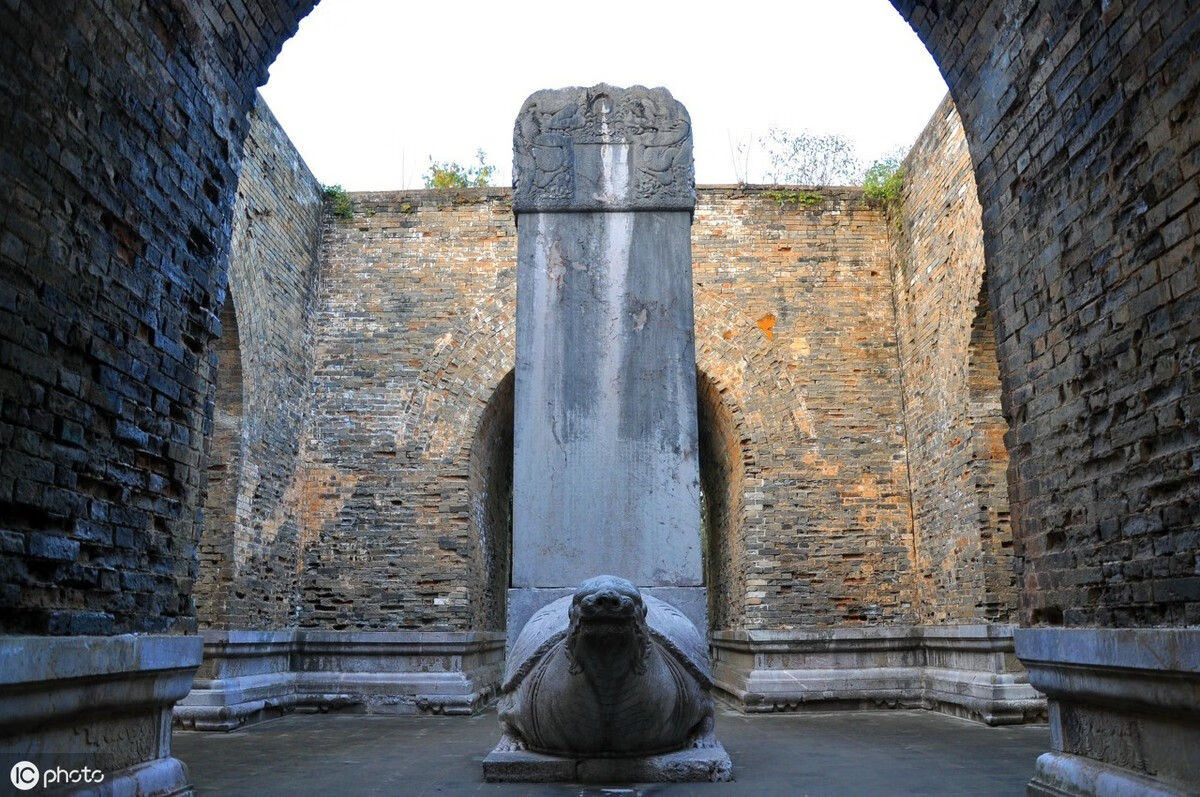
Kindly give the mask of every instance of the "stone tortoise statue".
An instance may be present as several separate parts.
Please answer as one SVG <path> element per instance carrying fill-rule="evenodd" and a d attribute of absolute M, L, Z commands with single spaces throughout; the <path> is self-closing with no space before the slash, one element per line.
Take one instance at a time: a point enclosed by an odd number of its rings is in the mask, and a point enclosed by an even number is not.
<path fill-rule="evenodd" d="M 523 628 L 509 655 L 499 703 L 499 718 L 503 733 L 497 751 L 525 750 L 561 756 L 590 757 L 646 757 L 693 747 L 715 747 L 713 703 L 706 642 L 693 624 L 671 604 L 641 593 L 630 581 L 604 574 L 585 581 L 572 596 L 558 599 L 535 614 Z"/>

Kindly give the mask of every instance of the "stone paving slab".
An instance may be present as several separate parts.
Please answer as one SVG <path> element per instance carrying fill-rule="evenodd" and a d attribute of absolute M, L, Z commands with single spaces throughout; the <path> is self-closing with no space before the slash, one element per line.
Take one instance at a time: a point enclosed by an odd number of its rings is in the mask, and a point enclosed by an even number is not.
<path fill-rule="evenodd" d="M 482 763 L 501 737 L 494 711 L 472 717 L 293 715 L 229 733 L 174 732 L 174 754 L 188 766 L 198 797 L 300 797 L 304 795 L 532 795 L 748 795 L 869 795 L 875 797 L 895 795 L 1022 796 L 1038 756 L 1051 748 L 1047 726 L 990 727 L 926 711 L 894 711 L 746 716 L 718 707 L 717 732 L 733 762 L 733 783 L 631 784 L 619 787 L 484 783 Z"/>

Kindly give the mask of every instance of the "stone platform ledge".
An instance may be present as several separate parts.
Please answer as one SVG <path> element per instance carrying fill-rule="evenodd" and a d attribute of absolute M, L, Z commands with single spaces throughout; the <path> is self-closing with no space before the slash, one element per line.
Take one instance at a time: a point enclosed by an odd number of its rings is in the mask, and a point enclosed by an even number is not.
<path fill-rule="evenodd" d="M 386 632 L 292 629 L 280 631 L 204 631 L 204 661 L 190 693 L 173 712 L 177 727 L 209 731 L 226 731 L 293 711 L 323 712 L 332 710 L 376 714 L 417 714 L 472 715 L 488 705 L 502 676 L 504 634 L 500 632 Z"/>
<path fill-rule="evenodd" d="M 1029 795 L 1200 795 L 1200 687 L 1200 628 L 1122 629 L 1065 628 L 1029 628 L 1016 631 L 1016 651 L 1027 668 L 1031 683 L 1048 695 L 1052 751 L 1041 756 L 1027 791 Z"/>
<path fill-rule="evenodd" d="M 1013 625 L 973 625 L 928 627 L 918 626 L 847 628 L 819 630 L 713 632 L 711 640 L 714 655 L 713 676 L 718 692 L 737 709 L 746 713 L 887 708 L 925 708 L 993 725 L 1045 721 L 1046 701 L 1029 683 L 1013 651 Z"/>
<path fill-rule="evenodd" d="M 723 746 L 718 743 L 712 748 L 696 748 L 660 755 L 641 758 L 579 758 L 554 756 L 524 751 L 514 752 L 493 750 L 483 761 L 484 780 L 488 782 L 532 783 L 628 784 L 670 782 L 726 782 L 733 779 L 732 763 Z"/>
<path fill-rule="evenodd" d="M 193 794 L 184 765 L 171 756 L 171 704 L 187 695 L 194 673 L 201 660 L 202 640 L 196 636 L 123 635 L 107 637 L 45 637 L 7 636 L 0 643 L 0 762 L 29 761 L 43 770 L 56 767 L 75 771 L 85 766 L 104 772 L 104 780 L 95 793 L 149 797 Z"/>

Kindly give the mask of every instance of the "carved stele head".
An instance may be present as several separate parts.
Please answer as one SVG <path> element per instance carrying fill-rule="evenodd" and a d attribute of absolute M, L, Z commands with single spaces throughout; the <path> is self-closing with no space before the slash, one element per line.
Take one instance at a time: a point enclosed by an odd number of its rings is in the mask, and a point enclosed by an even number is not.
<path fill-rule="evenodd" d="M 626 649 L 630 658 L 629 665 L 634 672 L 643 672 L 650 651 L 651 639 L 646 620 L 647 608 L 639 590 L 628 580 L 609 575 L 600 575 L 584 581 L 576 591 L 570 604 L 567 652 L 572 674 L 578 674 L 588 667 L 589 651 L 599 650 L 609 654 Z"/>
<path fill-rule="evenodd" d="M 691 122 L 687 111 L 665 88 L 621 87 L 599 84 L 590 88 L 578 87 L 537 91 L 525 101 L 514 126 L 514 209 L 515 213 L 600 210 L 692 210 L 695 206 L 694 169 Z"/>

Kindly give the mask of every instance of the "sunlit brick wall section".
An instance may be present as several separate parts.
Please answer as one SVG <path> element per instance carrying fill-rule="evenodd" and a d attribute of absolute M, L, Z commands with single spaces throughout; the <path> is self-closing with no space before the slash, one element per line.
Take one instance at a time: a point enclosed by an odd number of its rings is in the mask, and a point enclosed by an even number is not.
<path fill-rule="evenodd" d="M 702 189 L 692 232 L 697 302 L 697 347 L 700 366 L 715 383 L 725 401 L 744 418 L 745 435 L 739 455 L 748 460 L 739 529 L 745 590 L 730 618 L 749 628 L 776 628 L 912 622 L 911 526 L 894 315 L 891 298 L 886 219 L 865 204 L 860 189 L 774 190 L 731 188 Z"/>
<path fill-rule="evenodd" d="M 306 445 L 308 466 L 303 488 L 305 511 L 300 625 L 327 628 L 483 629 L 495 621 L 484 564 L 487 557 L 471 527 L 471 448 L 489 400 L 513 365 L 516 238 L 508 190 L 493 189 L 353 194 L 353 219 L 333 219 L 325 234 L 323 288 L 315 351 L 314 414 Z"/>
<path fill-rule="evenodd" d="M 693 229 L 699 366 L 711 382 L 705 401 L 722 401 L 724 466 L 741 479 L 720 509 L 728 512 L 729 560 L 709 572 L 721 575 L 722 622 L 770 627 L 912 620 L 910 529 L 897 355 L 889 278 L 886 221 L 853 189 L 830 189 L 809 205 L 778 198 L 763 189 L 702 188 Z M 325 234 L 321 309 L 317 328 L 313 423 L 306 443 L 301 624 L 337 628 L 466 628 L 487 626 L 496 598 L 470 512 L 482 500 L 469 457 L 485 408 L 513 364 L 515 230 L 507 190 L 464 190 L 353 194 L 354 218 L 333 220 Z"/>
<path fill-rule="evenodd" d="M 925 622 L 962 622 L 1012 619 L 1016 598 L 1005 474 L 1006 466 L 994 330 L 986 301 L 980 306 L 984 259 L 980 212 L 965 135 L 949 97 L 939 107 L 904 162 L 905 185 L 891 231 L 896 248 L 893 268 L 910 458 L 921 617 Z"/>
<path fill-rule="evenodd" d="M 301 448 L 313 372 L 313 337 L 320 264 L 321 233 L 324 216 L 321 188 L 262 100 L 251 114 L 235 204 L 229 264 L 230 294 L 223 318 L 237 323 L 218 347 L 217 390 L 214 407 L 214 427 L 208 469 L 210 483 L 199 550 L 200 566 L 195 593 L 199 622 L 206 627 L 266 628 L 287 625 L 294 617 L 297 593 Z"/>

